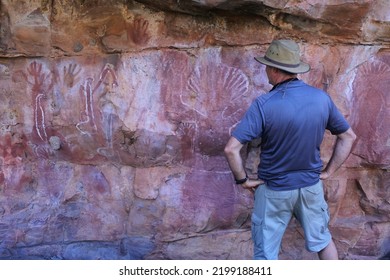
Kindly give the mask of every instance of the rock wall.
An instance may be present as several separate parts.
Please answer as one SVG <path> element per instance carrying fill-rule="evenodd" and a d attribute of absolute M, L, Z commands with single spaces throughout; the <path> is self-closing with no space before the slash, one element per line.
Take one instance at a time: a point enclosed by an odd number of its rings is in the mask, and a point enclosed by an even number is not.
<path fill-rule="evenodd" d="M 345 166 L 332 178 L 324 183 L 332 217 L 331 227 L 341 259 L 377 259 L 390 251 L 390 64 L 390 5 L 387 0 L 274 1 L 270 0 L 151 1 L 99 0 L 48 1 L 38 0 L 1 0 L 0 75 L 1 118 L 0 143 L 0 259 L 252 259 L 250 220 L 253 195 L 235 185 L 222 151 L 230 132 L 254 98 L 270 89 L 263 67 L 252 58 L 263 54 L 272 39 L 289 37 L 298 41 L 305 61 L 311 64 L 313 70 L 299 78 L 328 91 L 359 137 Z M 284 238 L 280 259 L 317 259 L 316 255 L 305 251 L 302 230 L 293 219 Z M 248 172 L 255 174 L 259 151 L 256 143 L 251 143 L 246 150 Z M 326 164 L 335 139 L 327 133 L 322 146 L 322 156 Z"/>

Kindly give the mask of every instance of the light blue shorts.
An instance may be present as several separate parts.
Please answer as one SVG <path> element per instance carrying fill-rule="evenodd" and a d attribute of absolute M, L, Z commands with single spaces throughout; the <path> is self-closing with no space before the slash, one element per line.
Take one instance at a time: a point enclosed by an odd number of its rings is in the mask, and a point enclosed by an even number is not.
<path fill-rule="evenodd" d="M 256 189 L 254 207 L 252 215 L 252 237 L 254 244 L 254 259 L 278 259 L 279 250 L 284 233 L 293 215 L 299 221 L 304 231 L 306 249 L 312 252 L 318 252 L 325 248 L 331 240 L 331 234 L 328 228 L 329 218 L 328 206 L 324 198 L 323 186 L 320 180 L 317 184 L 295 190 L 285 191 L 275 191 L 268 188 L 265 184 L 261 185 Z"/>

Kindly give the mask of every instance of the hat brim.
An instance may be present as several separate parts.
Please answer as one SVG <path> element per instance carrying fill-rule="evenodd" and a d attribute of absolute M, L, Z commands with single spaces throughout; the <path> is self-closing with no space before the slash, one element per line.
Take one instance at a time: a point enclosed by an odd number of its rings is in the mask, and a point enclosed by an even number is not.
<path fill-rule="evenodd" d="M 308 72 L 310 69 L 310 65 L 306 63 L 302 62 L 296 67 L 290 67 L 271 62 L 262 57 L 255 57 L 255 60 L 262 64 L 270 66 L 289 72 L 289 73 L 300 74 Z"/>

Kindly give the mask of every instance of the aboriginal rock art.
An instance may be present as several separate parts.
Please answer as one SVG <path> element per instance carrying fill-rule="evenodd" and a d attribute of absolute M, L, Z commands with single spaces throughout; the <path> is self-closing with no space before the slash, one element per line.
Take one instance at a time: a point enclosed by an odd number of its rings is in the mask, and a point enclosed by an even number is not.
<path fill-rule="evenodd" d="M 22 142 L 21 143 L 15 142 L 10 133 L 6 133 L 8 134 L 3 135 L 0 141 L 0 185 L 6 180 L 16 180 L 16 174 L 14 169 L 22 168 L 23 160 L 22 161 L 23 155 L 27 147 L 26 143 Z"/>
<path fill-rule="evenodd" d="M 187 89 L 184 93 L 180 95 L 180 100 L 183 106 L 195 113 L 193 121 L 197 122 L 197 128 L 201 130 L 201 134 L 195 133 L 198 137 L 196 146 L 204 153 L 210 155 L 216 152 L 219 153 L 222 147 L 226 142 L 229 130 L 229 128 L 238 122 L 243 113 L 244 108 L 239 104 L 242 104 L 242 97 L 245 97 L 249 89 L 249 81 L 246 75 L 240 69 L 234 68 L 212 60 L 202 59 L 196 66 L 188 81 Z"/>
<path fill-rule="evenodd" d="M 117 77 L 112 64 L 107 63 L 101 72 L 98 82 L 93 86 L 93 78 L 88 78 L 80 88 L 80 93 L 84 101 L 84 109 L 81 113 L 80 120 L 76 127 L 81 133 L 90 136 L 97 133 L 100 127 L 103 131 L 106 146 L 98 149 L 98 153 L 105 156 L 112 154 L 113 150 L 113 125 L 115 116 L 117 115 L 115 105 L 112 103 L 111 98 L 115 93 L 115 88 L 118 86 Z M 96 111 L 99 111 L 101 117 L 99 122 Z"/>
<path fill-rule="evenodd" d="M 33 178 L 31 172 L 26 169 L 26 156 L 29 152 L 28 141 L 26 135 L 13 131 L 4 133 L 4 130 L 0 138 L 0 215 L 3 219 L 4 212 L 12 208 L 23 200 L 29 203 L 31 198 L 30 194 Z M 17 228 L 18 224 L 18 218 L 13 217 L 11 223 L 15 223 L 10 227 L 8 232 L 1 232 L 1 224 L 0 227 L 0 251 L 3 246 L 6 248 L 15 237 L 13 230 Z M 0 222 L 5 222 L 5 218 Z"/>
<path fill-rule="evenodd" d="M 29 143 L 38 158 L 48 158 L 51 152 L 50 146 L 48 143 L 48 133 L 46 125 L 46 117 L 45 104 L 53 88 L 56 78 L 50 71 L 45 71 L 42 64 L 34 61 L 29 66 L 26 72 L 22 71 L 17 71 L 16 76 L 20 76 L 27 82 L 29 91 L 31 91 L 34 123 L 33 132 L 34 143 Z"/>
<path fill-rule="evenodd" d="M 390 96 L 388 90 L 390 86 L 390 82 L 388 78 L 390 75 L 390 65 L 378 60 L 374 60 L 366 63 L 359 69 L 353 87 L 354 93 L 352 119 L 352 124 L 358 136 L 353 152 L 371 163 L 381 165 L 390 165 L 390 121 Z"/>
<path fill-rule="evenodd" d="M 63 68 L 62 75 L 58 73 L 56 73 L 55 77 L 61 77 L 60 84 L 61 82 L 60 89 L 61 90 L 54 90 L 53 95 L 53 105 L 52 103 L 53 111 L 53 115 L 59 115 L 62 107 L 65 102 L 65 97 L 69 91 L 71 89 L 77 84 L 80 79 L 79 75 L 81 71 L 81 67 L 77 64 L 70 63 L 68 66 L 64 66 Z"/>
<path fill-rule="evenodd" d="M 27 70 L 29 75 L 25 77 L 27 81 L 32 87 L 31 89 L 33 101 L 34 115 L 34 127 L 36 132 L 39 137 L 43 142 L 47 142 L 48 138 L 45 121 L 45 116 L 44 101 L 47 99 L 49 91 L 53 88 L 54 83 L 54 79 L 51 73 L 44 73 L 42 69 L 42 64 L 36 62 L 32 62 Z"/>
<path fill-rule="evenodd" d="M 201 116 L 206 118 L 209 117 L 209 113 L 214 114 L 219 119 L 233 118 L 236 121 L 234 117 L 240 110 L 236 103 L 237 99 L 238 99 L 247 93 L 249 85 L 248 79 L 242 71 L 238 69 L 224 65 L 219 65 L 212 64 L 208 65 L 203 65 L 196 67 L 188 83 L 188 93 L 185 95 L 181 95 L 182 104 L 190 108 L 195 111 Z"/>
<path fill-rule="evenodd" d="M 93 78 L 86 78 L 88 79 L 84 82 L 86 83 L 80 87 L 80 95 L 81 97 L 84 101 L 84 109 L 85 110 L 80 113 L 80 121 L 81 122 L 77 123 L 76 128 L 83 134 L 92 135 L 90 134 L 97 131 L 97 127 L 95 121 L 95 117 L 93 99 L 94 90 L 92 87 Z"/>
<path fill-rule="evenodd" d="M 178 126 L 176 133 L 180 140 L 181 152 L 181 158 L 183 162 L 186 162 L 192 159 L 195 152 L 194 142 L 193 139 L 195 138 L 196 128 L 196 123 L 194 122 L 181 122 Z"/>
<path fill-rule="evenodd" d="M 125 30 L 119 35 L 109 35 L 111 34 L 106 35 L 107 28 L 96 32 L 102 37 L 102 42 L 104 46 L 111 50 L 123 50 L 133 46 L 142 46 L 146 44 L 150 40 L 150 36 L 148 32 L 149 22 L 142 18 L 135 18 L 132 23 L 125 23 L 124 28 Z"/>
<path fill-rule="evenodd" d="M 64 66 L 62 75 L 54 69 L 53 71 L 44 68 L 42 64 L 35 61 L 29 64 L 27 71 L 17 71 L 16 76 L 21 77 L 27 82 L 32 98 L 34 124 L 33 137 L 34 141 L 29 143 L 36 155 L 40 158 L 49 158 L 53 151 L 53 141 L 57 141 L 55 147 L 56 150 L 60 149 L 61 145 L 59 136 L 53 136 L 49 129 L 47 127 L 47 116 L 49 106 L 53 115 L 59 115 L 62 107 L 65 102 L 65 97 L 69 89 L 73 87 L 79 80 L 78 76 L 81 70 L 76 64 L 69 64 L 68 66 Z M 56 90 L 54 86 L 58 83 L 60 83 L 60 91 Z M 52 100 L 51 104 L 47 104 L 49 100 Z"/>
<path fill-rule="evenodd" d="M 117 115 L 116 109 L 115 105 L 111 102 L 111 96 L 115 95 L 115 89 L 118 85 L 116 74 L 112 64 L 106 64 L 105 69 L 104 67 L 100 80 L 104 83 L 104 88 L 102 94 L 99 99 L 99 107 L 101 111 L 102 119 L 102 127 L 105 137 L 106 147 L 102 147 L 98 149 L 98 153 L 105 156 L 111 155 L 113 150 L 113 144 L 114 120 Z"/>
<path fill-rule="evenodd" d="M 136 45 L 144 45 L 149 41 L 150 37 L 148 33 L 149 22 L 148 21 L 143 19 L 144 18 L 137 18 L 132 21 L 134 22 L 127 27 L 127 38 L 132 40 Z"/>
<path fill-rule="evenodd" d="M 187 91 L 187 84 L 193 65 L 191 65 L 187 55 L 183 52 L 169 50 L 162 53 L 161 68 L 160 74 L 161 76 L 161 85 L 160 92 L 163 102 L 165 118 L 170 122 L 175 125 L 175 135 L 173 136 L 177 142 L 178 147 L 175 149 L 177 158 L 181 163 L 193 167 L 195 155 L 195 136 L 196 138 L 197 124 L 196 120 L 197 113 L 187 106 L 183 108 L 183 104 L 180 100 L 180 93 Z"/>

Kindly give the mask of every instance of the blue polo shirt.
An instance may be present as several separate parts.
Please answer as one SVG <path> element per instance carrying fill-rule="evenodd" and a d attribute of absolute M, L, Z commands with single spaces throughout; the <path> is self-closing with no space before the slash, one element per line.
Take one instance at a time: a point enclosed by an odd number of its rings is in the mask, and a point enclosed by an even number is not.
<path fill-rule="evenodd" d="M 318 182 L 322 167 L 322 161 L 320 157 L 320 147 L 326 128 L 334 135 L 340 134 L 348 130 L 350 126 L 337 108 L 328 94 L 321 90 L 313 87 L 297 79 L 280 84 L 275 87 L 268 93 L 260 96 L 254 100 L 241 121 L 231 135 L 243 144 L 257 138 L 261 138 L 261 144 L 260 163 L 258 167 L 258 177 L 266 182 L 271 189 L 278 190 L 290 190 L 313 185 Z"/>

